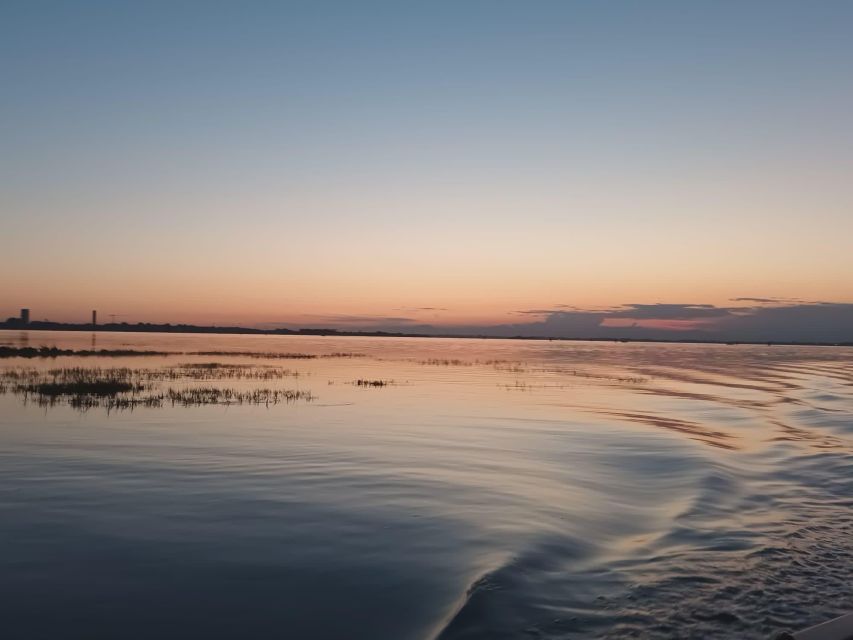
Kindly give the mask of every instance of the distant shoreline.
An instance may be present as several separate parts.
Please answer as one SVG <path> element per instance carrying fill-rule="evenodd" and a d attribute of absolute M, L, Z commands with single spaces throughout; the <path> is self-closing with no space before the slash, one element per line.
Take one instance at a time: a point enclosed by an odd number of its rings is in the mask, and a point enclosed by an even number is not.
<path fill-rule="evenodd" d="M 77 324 L 42 321 L 34 321 L 27 324 L 6 321 L 0 323 L 1 330 L 92 332 L 158 333 L 239 335 L 281 335 L 304 336 L 413 338 L 437 338 L 507 340 L 556 341 L 643 343 L 688 344 L 810 346 L 830 346 L 853 347 L 853 341 L 830 342 L 742 340 L 726 340 L 678 338 L 669 339 L 612 337 L 551 337 L 516 335 L 434 334 L 376 331 L 346 331 L 320 328 L 286 329 L 261 329 L 234 326 L 222 327 L 181 324 L 123 323 L 110 323 L 94 325 L 86 323 Z"/>

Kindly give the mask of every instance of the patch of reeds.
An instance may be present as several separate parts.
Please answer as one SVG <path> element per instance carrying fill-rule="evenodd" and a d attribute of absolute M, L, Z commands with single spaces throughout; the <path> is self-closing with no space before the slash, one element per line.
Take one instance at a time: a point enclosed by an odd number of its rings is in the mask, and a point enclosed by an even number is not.
<path fill-rule="evenodd" d="M 379 380 L 357 379 L 353 384 L 360 387 L 384 387 L 393 384 L 393 380 Z"/>
<path fill-rule="evenodd" d="M 459 360 L 461 359 L 448 359 L 433 358 L 419 361 L 421 365 L 439 366 L 473 366 L 474 362 Z"/>
<path fill-rule="evenodd" d="M 418 361 L 418 364 L 432 366 L 456 366 L 461 367 L 484 366 L 489 366 L 498 371 L 513 373 L 524 373 L 526 369 L 522 362 L 500 359 L 496 359 L 465 361 L 460 359 L 440 358 L 432 358 L 430 359 Z"/>
<path fill-rule="evenodd" d="M 201 362 L 201 366 L 183 365 L 159 369 L 103 368 L 70 367 L 43 371 L 30 368 L 0 370 L 0 394 L 11 393 L 21 396 L 25 403 L 34 402 L 40 406 L 64 404 L 80 410 L 102 407 L 109 411 L 139 407 L 181 406 L 262 404 L 271 405 L 313 400 L 314 396 L 309 391 L 271 388 L 237 389 L 213 386 L 161 387 L 162 383 L 175 380 L 250 379 L 267 379 L 289 377 L 297 372 L 272 367 L 232 366 Z"/>
<path fill-rule="evenodd" d="M 292 352 L 227 351 L 200 351 L 194 352 L 118 349 L 88 349 L 78 350 L 44 346 L 40 347 L 22 347 L 0 346 L 0 358 L 54 358 L 66 356 L 91 357 L 167 356 L 194 355 L 216 357 L 220 356 L 239 357 L 247 357 L 259 359 L 306 359 L 329 358 L 356 358 L 367 357 L 366 354 L 349 352 L 334 352 L 326 354 L 315 354 Z"/>
<path fill-rule="evenodd" d="M 300 376 L 299 371 L 269 366 L 243 365 L 231 365 L 216 363 L 206 363 L 194 364 L 190 363 L 156 369 L 150 368 L 120 368 L 76 367 L 56 368 L 45 371 L 27 368 L 9 369 L 0 372 L 0 380 L 7 382 L 32 381 L 37 378 L 48 378 L 55 382 L 89 382 L 107 379 L 143 382 L 182 380 L 209 380 L 230 379 L 269 380 Z"/>
<path fill-rule="evenodd" d="M 200 351 L 196 352 L 190 352 L 186 355 L 193 355 L 215 357 L 223 356 L 256 358 L 261 359 L 314 359 L 318 357 L 316 354 L 298 353 L 262 352 L 246 351 Z"/>
<path fill-rule="evenodd" d="M 245 357 L 260 359 L 308 359 L 331 358 L 357 358 L 366 357 L 366 354 L 345 352 L 334 352 L 326 354 L 314 354 L 295 352 L 268 352 L 246 351 L 200 351 L 196 352 L 190 352 L 186 355 L 194 355 L 215 357 L 220 356 Z"/>
<path fill-rule="evenodd" d="M 53 397 L 69 395 L 113 396 L 120 393 L 137 392 L 145 389 L 142 385 L 116 380 L 103 380 L 88 382 L 71 382 L 65 383 L 49 382 L 21 385 L 24 393 L 32 393 Z"/>
<path fill-rule="evenodd" d="M 648 379 L 640 376 L 618 376 L 585 372 L 575 370 L 572 373 L 573 376 L 582 378 L 630 384 L 643 384 L 649 381 Z"/>
<path fill-rule="evenodd" d="M 174 379 L 186 378 L 197 380 L 240 379 L 269 380 L 301 376 L 298 371 L 276 367 L 250 364 L 227 364 L 212 362 L 208 363 L 185 363 L 157 371 L 163 378 Z"/>
<path fill-rule="evenodd" d="M 155 356 L 174 355 L 175 352 L 167 352 L 147 350 L 117 349 L 83 350 L 61 349 L 54 347 L 20 347 L 0 346 L 0 358 L 54 358 L 62 356 L 97 357 Z"/>
<path fill-rule="evenodd" d="M 172 405 L 191 406 L 197 406 L 211 404 L 239 405 L 244 404 L 267 405 L 283 403 L 292 403 L 298 400 L 311 401 L 315 398 L 309 391 L 286 389 L 276 389 L 262 388 L 245 391 L 227 388 L 209 387 L 191 387 L 193 388 L 176 389 L 170 388 L 165 391 L 164 400 Z"/>

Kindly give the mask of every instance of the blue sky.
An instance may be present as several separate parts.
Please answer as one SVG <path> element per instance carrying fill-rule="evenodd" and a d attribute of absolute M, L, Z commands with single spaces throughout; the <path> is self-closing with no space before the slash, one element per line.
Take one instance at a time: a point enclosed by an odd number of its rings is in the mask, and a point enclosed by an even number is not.
<path fill-rule="evenodd" d="M 846 2 L 437 2 L 424 3 L 148 2 L 4 2 L 0 10 L 0 77 L 6 89 L 0 107 L 2 214 L 1 265 L 4 271 L 41 257 L 0 289 L 1 312 L 28 305 L 58 318 L 96 306 L 144 319 L 259 322 L 300 321 L 327 314 L 391 316 L 398 307 L 447 309 L 417 319 L 439 324 L 508 322 L 514 310 L 568 304 L 591 307 L 632 302 L 725 304 L 730 298 L 756 295 L 853 302 L 852 216 L 853 4 Z"/>

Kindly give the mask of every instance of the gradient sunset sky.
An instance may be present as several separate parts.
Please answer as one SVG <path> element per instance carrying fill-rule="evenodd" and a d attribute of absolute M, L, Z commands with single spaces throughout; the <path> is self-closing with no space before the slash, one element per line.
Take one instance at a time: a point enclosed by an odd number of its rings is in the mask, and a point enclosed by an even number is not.
<path fill-rule="evenodd" d="M 307 326 L 488 325 L 544 320 L 569 308 L 591 311 L 643 304 L 750 306 L 742 297 L 853 304 L 853 2 L 299 2 L 5 2 L 0 5 L 0 147 L 0 317 L 31 307 L 34 319 L 85 320 L 91 308 L 124 320 Z M 703 315 L 675 317 L 669 310 L 653 321 L 702 323 Z M 609 322 L 648 320 L 645 310 Z"/>

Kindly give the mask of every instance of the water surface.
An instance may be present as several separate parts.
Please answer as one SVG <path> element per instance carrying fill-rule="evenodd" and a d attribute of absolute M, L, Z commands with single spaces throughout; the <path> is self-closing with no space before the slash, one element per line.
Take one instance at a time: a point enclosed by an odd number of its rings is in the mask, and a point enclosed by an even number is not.
<path fill-rule="evenodd" d="M 0 607 L 6 638 L 354 638 L 399 640 L 537 638 L 763 638 L 853 610 L 853 352 L 850 348 L 592 343 L 534 341 L 31 332 L 4 331 L 0 345 L 172 351 L 168 356 L 0 359 L 0 369 L 79 367 L 163 369 L 196 362 L 286 369 L 297 374 L 270 380 L 178 381 L 184 388 L 218 383 L 244 391 L 260 385 L 311 392 L 312 400 L 271 404 L 135 407 L 125 410 L 48 405 L 11 393 L 0 395 Z M 284 359 L 271 356 L 290 353 L 329 357 Z"/>

